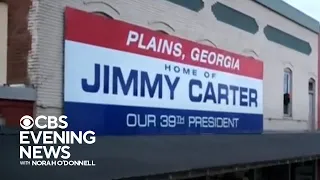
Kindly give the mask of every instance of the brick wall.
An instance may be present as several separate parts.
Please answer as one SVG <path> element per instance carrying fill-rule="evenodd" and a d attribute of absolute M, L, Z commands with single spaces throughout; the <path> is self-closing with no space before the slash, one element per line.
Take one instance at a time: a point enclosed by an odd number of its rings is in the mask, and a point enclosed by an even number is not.
<path fill-rule="evenodd" d="M 7 64 L 7 83 L 11 84 L 22 83 L 28 83 L 27 72 L 27 64 L 28 54 L 31 47 L 31 36 L 28 29 L 28 17 L 29 9 L 31 5 L 31 0 L 0 0 L 0 2 L 4 2 L 8 4 L 8 41 Z"/>
<path fill-rule="evenodd" d="M 0 0 L 0 2 L 6 3 L 8 6 L 8 22 L 7 55 L 7 83 L 12 84 L 28 83 L 28 75 L 27 71 L 28 55 L 31 48 L 31 35 L 28 29 L 28 19 L 29 11 L 31 4 L 31 0 Z M 19 120 L 24 114 L 33 115 L 33 108 L 34 102 L 28 101 L 24 101 L 10 100 L 0 99 L 0 113 L 6 120 L 6 126 L 11 127 L 19 127 Z"/>

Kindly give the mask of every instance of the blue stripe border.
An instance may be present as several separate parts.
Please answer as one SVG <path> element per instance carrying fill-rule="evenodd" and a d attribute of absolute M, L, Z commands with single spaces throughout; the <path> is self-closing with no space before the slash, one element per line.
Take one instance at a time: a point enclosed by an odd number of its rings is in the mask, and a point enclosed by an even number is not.
<path fill-rule="evenodd" d="M 172 135 L 219 134 L 259 134 L 263 132 L 263 114 L 257 114 L 235 113 L 212 111 L 199 111 L 175 109 L 156 108 L 146 107 L 121 106 L 115 105 L 107 105 L 83 103 L 68 102 L 64 102 L 64 114 L 68 116 L 67 122 L 69 123 L 68 130 L 77 131 L 82 131 L 93 130 L 98 135 Z M 157 122 L 157 127 L 147 127 L 143 128 L 139 127 L 126 127 L 126 116 L 130 113 L 140 114 L 140 117 L 144 117 L 147 114 L 152 114 L 158 117 L 158 120 L 161 115 L 166 115 L 183 116 L 186 123 L 189 116 L 218 117 L 239 118 L 237 128 L 220 128 L 190 127 L 186 124 L 180 124 L 173 128 L 164 127 L 160 127 L 160 121 Z"/>

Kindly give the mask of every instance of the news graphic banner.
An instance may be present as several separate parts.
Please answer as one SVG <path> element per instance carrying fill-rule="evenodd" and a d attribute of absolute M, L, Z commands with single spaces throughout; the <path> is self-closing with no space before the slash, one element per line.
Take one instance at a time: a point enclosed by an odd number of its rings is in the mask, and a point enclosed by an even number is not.
<path fill-rule="evenodd" d="M 149 135 L 172 134 L 210 134 L 259 133 L 263 132 L 263 62 L 222 50 L 175 37 L 166 35 L 141 27 L 129 24 L 124 22 L 105 18 L 67 7 L 65 14 L 65 32 L 64 107 L 64 112 L 68 117 L 68 129 L 73 130 L 93 130 L 98 135 Z"/>
<path fill-rule="evenodd" d="M 64 131 L 68 127 L 67 116 L 63 115 L 58 117 L 54 116 L 49 116 L 41 115 L 34 118 L 28 115 L 24 115 L 20 120 L 20 125 L 21 129 L 19 133 L 19 139 L 20 143 L 19 150 L 20 166 L 43 166 L 47 167 L 56 166 L 95 166 L 94 160 L 86 160 L 72 159 L 70 150 L 72 145 L 75 144 L 85 145 L 83 144 L 93 145 L 96 141 L 95 132 L 90 130 L 85 132 L 81 131 Z"/>

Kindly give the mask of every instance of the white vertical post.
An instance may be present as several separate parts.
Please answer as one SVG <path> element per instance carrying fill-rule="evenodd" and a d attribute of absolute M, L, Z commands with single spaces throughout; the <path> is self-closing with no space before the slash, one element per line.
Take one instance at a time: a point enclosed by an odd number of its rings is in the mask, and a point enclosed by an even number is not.
<path fill-rule="evenodd" d="M 313 179 L 318 180 L 319 179 L 318 176 L 318 159 L 316 159 L 315 162 L 315 167 L 314 165 L 315 169 L 315 175 L 314 173 L 315 177 L 314 175 L 315 178 Z"/>
<path fill-rule="evenodd" d="M 291 167 L 292 169 L 291 164 L 290 162 L 288 165 L 288 171 L 289 175 L 288 173 L 288 179 L 291 180 L 292 179 L 291 176 Z"/>
<path fill-rule="evenodd" d="M 1 133 L 2 129 L 5 125 L 5 121 L 4 117 L 0 114 L 0 131 Z"/>
<path fill-rule="evenodd" d="M 0 84 L 7 84 L 7 48 L 8 30 L 7 32 L 8 26 L 8 6 L 6 3 L 0 2 L 0 25 L 1 23 L 0 30 Z"/>

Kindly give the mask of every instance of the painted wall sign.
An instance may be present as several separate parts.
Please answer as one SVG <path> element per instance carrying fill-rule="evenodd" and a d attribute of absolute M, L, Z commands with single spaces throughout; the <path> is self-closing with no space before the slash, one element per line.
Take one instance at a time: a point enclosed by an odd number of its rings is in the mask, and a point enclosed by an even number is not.
<path fill-rule="evenodd" d="M 218 49 L 175 37 L 166 35 L 141 27 L 91 14 L 67 7 L 65 14 L 65 50 L 64 111 L 68 117 L 70 130 L 93 130 L 100 135 L 135 135 L 172 134 L 261 133 L 263 129 L 263 62 Z"/>

